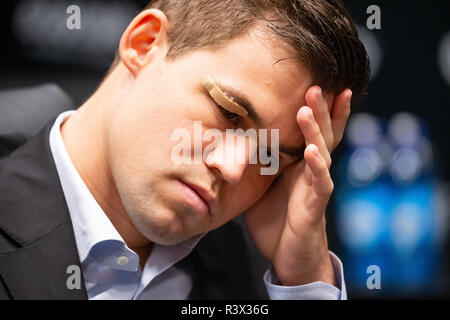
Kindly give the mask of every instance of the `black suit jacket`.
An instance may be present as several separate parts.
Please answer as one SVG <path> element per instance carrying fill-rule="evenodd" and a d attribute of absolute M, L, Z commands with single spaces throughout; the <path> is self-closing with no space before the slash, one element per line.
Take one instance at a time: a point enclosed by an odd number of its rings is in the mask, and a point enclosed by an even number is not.
<path fill-rule="evenodd" d="M 69 276 L 66 272 L 69 265 L 80 265 L 72 224 L 60 182 L 49 146 L 49 134 L 55 118 L 35 136 L 29 140 L 20 135 L 0 137 L 0 299 L 88 299 L 83 279 L 81 289 L 68 289 L 66 283 Z M 187 257 L 175 265 L 184 270 L 192 277 L 194 285 L 189 295 L 190 299 L 268 299 L 262 278 L 262 271 L 267 266 L 260 257 L 239 224 L 232 220 L 222 227 L 207 234 Z"/>

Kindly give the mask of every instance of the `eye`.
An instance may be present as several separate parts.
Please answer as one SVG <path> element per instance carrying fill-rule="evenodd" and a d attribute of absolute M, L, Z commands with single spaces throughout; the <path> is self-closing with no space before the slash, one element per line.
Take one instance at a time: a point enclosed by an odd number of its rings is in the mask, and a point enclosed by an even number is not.
<path fill-rule="evenodd" d="M 221 106 L 219 104 L 215 103 L 216 105 L 227 119 L 232 121 L 236 121 L 240 120 L 241 116 L 235 113 L 231 112 L 227 110 Z"/>

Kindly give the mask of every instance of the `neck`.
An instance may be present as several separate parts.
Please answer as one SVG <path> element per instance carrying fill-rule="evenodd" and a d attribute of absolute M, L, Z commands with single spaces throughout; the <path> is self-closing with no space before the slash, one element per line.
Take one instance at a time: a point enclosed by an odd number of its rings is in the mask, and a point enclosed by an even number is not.
<path fill-rule="evenodd" d="M 112 174 L 108 163 L 105 140 L 105 135 L 107 131 L 109 108 L 117 102 L 125 74 L 120 64 L 104 82 L 92 97 L 81 106 L 61 127 L 61 133 L 65 146 L 74 166 L 92 195 L 108 217 L 129 248 L 135 251 L 139 255 L 142 268 L 151 251 L 152 243 L 141 234 L 131 221 L 122 203 Z"/>

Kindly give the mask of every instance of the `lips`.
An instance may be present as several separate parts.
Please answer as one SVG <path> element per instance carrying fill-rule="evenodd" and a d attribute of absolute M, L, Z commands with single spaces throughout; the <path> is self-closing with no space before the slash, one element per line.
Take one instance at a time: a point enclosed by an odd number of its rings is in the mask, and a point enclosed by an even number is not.
<path fill-rule="evenodd" d="M 203 203 L 206 207 L 208 212 L 207 213 L 211 214 L 216 211 L 215 210 L 216 197 L 209 191 L 206 189 L 195 184 L 181 180 L 180 181 L 180 182 L 193 191 L 196 195 Z M 201 209 L 203 208 L 198 208 Z"/>

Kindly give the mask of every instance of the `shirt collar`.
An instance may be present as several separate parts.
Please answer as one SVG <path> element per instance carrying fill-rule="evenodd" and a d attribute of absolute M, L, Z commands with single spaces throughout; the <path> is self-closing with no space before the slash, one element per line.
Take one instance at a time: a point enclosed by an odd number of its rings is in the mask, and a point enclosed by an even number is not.
<path fill-rule="evenodd" d="M 67 111 L 58 116 L 50 133 L 50 146 L 66 200 L 73 226 L 77 245 L 81 262 L 85 260 L 88 255 L 91 248 L 102 241 L 109 240 L 116 240 L 124 243 L 123 239 L 114 227 L 87 187 L 74 166 L 65 147 L 60 130 L 61 125 L 77 111 Z"/>

